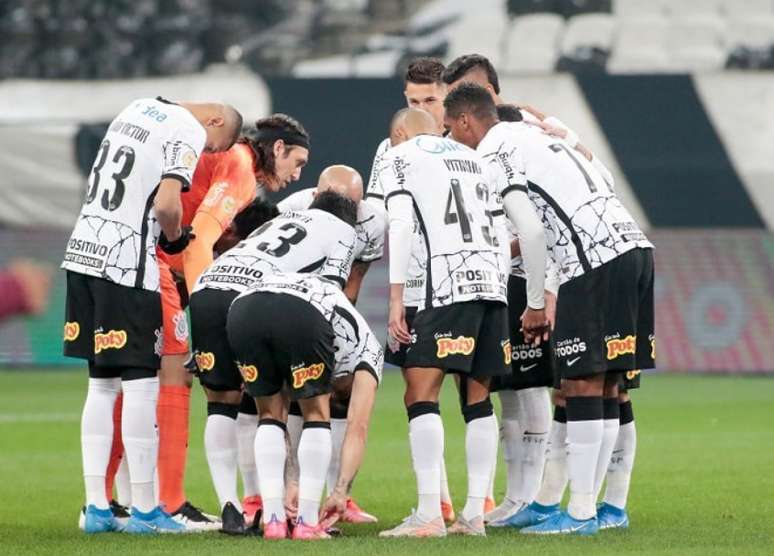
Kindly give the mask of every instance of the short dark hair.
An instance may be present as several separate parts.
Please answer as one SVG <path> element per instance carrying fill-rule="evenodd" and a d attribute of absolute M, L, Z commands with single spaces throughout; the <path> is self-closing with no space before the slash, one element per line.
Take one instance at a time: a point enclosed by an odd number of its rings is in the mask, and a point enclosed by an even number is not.
<path fill-rule="evenodd" d="M 518 122 L 523 120 L 523 116 L 521 112 L 518 107 L 512 104 L 501 104 L 496 106 L 498 118 L 500 121 L 511 122 Z"/>
<path fill-rule="evenodd" d="M 329 213 L 337 217 L 353 227 L 354 227 L 357 221 L 357 204 L 352 200 L 332 190 L 327 190 L 317 194 L 309 209 L 318 209 Z"/>
<path fill-rule="evenodd" d="M 442 76 L 444 72 L 444 65 L 440 59 L 433 57 L 420 57 L 411 61 L 408 66 L 404 75 L 404 82 L 408 83 L 423 84 L 443 83 Z"/>
<path fill-rule="evenodd" d="M 453 118 L 458 118 L 462 112 L 467 112 L 471 113 L 478 119 L 498 119 L 497 110 L 495 104 L 487 90 L 479 85 L 467 82 L 462 84 L 447 95 L 444 101 L 444 107 L 448 115 Z"/>
<path fill-rule="evenodd" d="M 479 54 L 471 54 L 461 56 L 452 61 L 446 68 L 443 73 L 443 81 L 447 84 L 453 83 L 461 79 L 472 70 L 479 69 L 485 72 L 489 83 L 493 88 L 496 94 L 500 94 L 500 87 L 498 75 L 494 67 L 488 58 Z"/>
<path fill-rule="evenodd" d="M 248 144 L 255 154 L 258 168 L 265 173 L 274 174 L 275 170 L 275 159 L 273 148 L 275 138 L 266 139 L 261 137 L 262 132 L 273 131 L 297 136 L 309 143 L 309 135 L 300 122 L 290 116 L 281 113 L 277 113 L 267 117 L 257 120 L 252 127 L 243 130 L 239 142 Z M 294 147 L 294 145 L 286 145 L 286 152 Z M 271 132 L 263 135 L 272 136 Z"/>
<path fill-rule="evenodd" d="M 244 239 L 260 226 L 279 215 L 279 210 L 277 206 L 267 199 L 256 198 L 235 216 L 232 223 L 232 228 L 235 234 L 242 239 Z"/>

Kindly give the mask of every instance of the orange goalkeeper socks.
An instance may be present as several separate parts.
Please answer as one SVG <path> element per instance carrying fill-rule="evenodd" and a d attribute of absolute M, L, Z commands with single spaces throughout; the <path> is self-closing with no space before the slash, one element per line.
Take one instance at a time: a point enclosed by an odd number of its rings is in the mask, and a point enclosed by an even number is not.
<path fill-rule="evenodd" d="M 186 499 L 184 491 L 184 479 L 188 445 L 189 423 L 190 388 L 185 386 L 161 385 L 157 405 L 157 417 L 159 437 L 158 464 L 159 494 L 159 501 L 169 513 L 173 513 L 182 506 Z"/>

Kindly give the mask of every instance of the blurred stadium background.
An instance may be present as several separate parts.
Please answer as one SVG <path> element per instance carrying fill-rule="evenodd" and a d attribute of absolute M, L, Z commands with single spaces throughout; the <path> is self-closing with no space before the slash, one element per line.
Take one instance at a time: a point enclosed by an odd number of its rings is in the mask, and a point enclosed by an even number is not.
<path fill-rule="evenodd" d="M 563 119 L 613 171 L 620 196 L 657 244 L 657 315 L 659 367 L 663 371 L 730 373 L 773 373 L 774 364 L 774 155 L 774 0 L 154 0 L 2 0 L 0 8 L 0 269 L 21 256 L 58 265 L 85 190 L 86 178 L 106 123 L 132 98 L 157 95 L 188 100 L 222 99 L 236 105 L 251 120 L 277 110 L 298 117 L 312 134 L 312 159 L 301 180 L 286 192 L 314 185 L 322 167 L 339 162 L 355 166 L 367 180 L 375 147 L 384 136 L 390 115 L 403 104 L 401 74 L 410 58 L 430 54 L 448 61 L 461 54 L 476 52 L 489 56 L 500 72 L 503 99 L 530 104 Z M 56 366 L 76 364 L 61 357 L 64 283 L 58 272 L 45 314 L 0 323 L 0 365 Z M 387 274 L 384 261 L 370 271 L 360 303 L 376 331 L 385 331 Z"/>

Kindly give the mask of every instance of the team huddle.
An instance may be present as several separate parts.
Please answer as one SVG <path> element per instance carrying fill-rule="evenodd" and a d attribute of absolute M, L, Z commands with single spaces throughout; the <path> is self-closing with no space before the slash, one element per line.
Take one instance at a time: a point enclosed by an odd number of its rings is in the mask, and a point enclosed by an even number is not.
<path fill-rule="evenodd" d="M 365 453 L 369 425 L 385 361 L 402 368 L 412 461 L 417 486 L 416 510 L 382 537 L 485 536 L 487 527 L 511 527 L 527 534 L 596 534 L 600 529 L 628 527 L 626 504 L 637 442 L 629 390 L 639 387 L 640 370 L 654 368 L 653 247 L 616 196 L 612 174 L 563 122 L 526 105 L 503 103 L 496 71 L 485 57 L 468 54 L 445 66 L 433 57 L 413 60 L 405 75 L 406 103 L 389 121 L 389 136 L 378 147 L 366 191 L 359 172 L 340 163 L 325 168 L 314 187 L 294 193 L 275 206 L 264 197 L 299 179 L 311 152 L 310 135 L 294 118 L 278 113 L 244 127 L 238 110 L 223 104 L 176 103 L 161 98 L 133 100 L 110 124 L 91 171 L 86 198 L 64 256 L 67 279 L 65 354 L 88 360 L 89 384 L 80 427 L 86 501 L 79 525 L 88 533 L 119 531 L 142 534 L 219 530 L 228 534 L 309 540 L 335 537 L 337 522 L 376 522 L 377 518 L 361 509 L 350 494 Z M 204 450 L 220 506 L 218 515 L 206 514 L 187 500 L 184 489 L 190 390 L 196 376 L 207 398 Z M 447 484 L 439 396 L 445 375 L 453 374 L 466 427 L 467 499 L 456 515 Z M 382 257 L 386 241 L 389 248 L 389 321 L 385 348 L 355 305 L 370 263 Z M 499 441 L 507 469 L 507 488 L 502 504 L 495 506 L 493 489 Z M 490 393 L 497 392 L 502 410 L 498 424 Z M 559 506 L 568 485 L 569 506 Z"/>

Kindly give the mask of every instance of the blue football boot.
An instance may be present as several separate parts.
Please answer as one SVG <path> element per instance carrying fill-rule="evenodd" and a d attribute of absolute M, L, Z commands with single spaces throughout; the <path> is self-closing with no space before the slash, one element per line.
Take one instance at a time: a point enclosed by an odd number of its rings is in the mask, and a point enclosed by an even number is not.
<path fill-rule="evenodd" d="M 123 529 L 121 525 L 115 517 L 110 508 L 104 509 L 98 509 L 95 505 L 90 505 L 85 508 L 84 514 L 83 529 L 85 533 L 89 534 L 119 531 Z"/>
<path fill-rule="evenodd" d="M 629 519 L 628 514 L 625 509 L 618 508 L 607 503 L 601 503 L 597 509 L 597 518 L 600 530 L 620 528 L 624 529 L 629 527 Z"/>
<path fill-rule="evenodd" d="M 134 507 L 131 510 L 131 516 L 124 530 L 126 533 L 143 535 L 144 534 L 173 533 L 182 533 L 186 531 L 185 526 L 175 520 L 159 506 L 146 513 L 141 512 Z"/>
<path fill-rule="evenodd" d="M 520 529 L 539 524 L 561 511 L 559 504 L 547 506 L 542 505 L 536 502 L 532 502 L 512 515 L 502 520 L 496 524 L 494 523 L 489 525 L 496 527 L 510 527 Z"/>
<path fill-rule="evenodd" d="M 596 534 L 599 530 L 599 525 L 596 516 L 586 520 L 578 520 L 571 517 L 566 511 L 562 511 L 555 514 L 541 523 L 522 529 L 520 533 L 542 535 L 560 534 L 591 535 Z"/>

